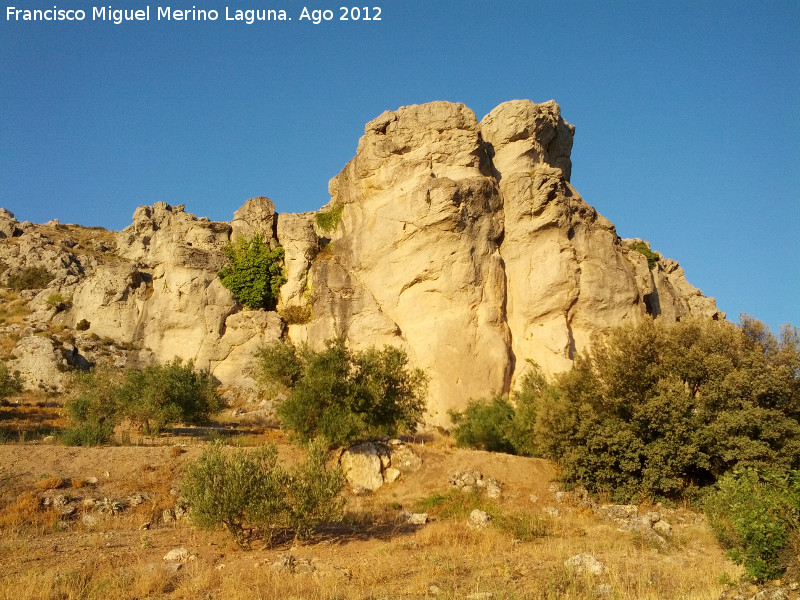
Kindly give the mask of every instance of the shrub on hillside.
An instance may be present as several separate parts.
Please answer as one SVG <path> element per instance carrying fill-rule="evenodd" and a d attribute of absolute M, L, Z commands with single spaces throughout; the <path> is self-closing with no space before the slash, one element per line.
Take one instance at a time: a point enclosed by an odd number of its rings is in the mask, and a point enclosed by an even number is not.
<path fill-rule="evenodd" d="M 218 441 L 207 449 L 194 463 L 190 464 L 182 481 L 181 488 L 191 508 L 191 519 L 198 526 L 211 529 L 221 526 L 225 527 L 241 547 L 249 547 L 252 528 L 257 527 L 268 541 L 278 532 L 292 531 L 298 539 L 307 539 L 320 524 L 341 519 L 343 503 L 340 494 L 344 481 L 340 471 L 326 469 L 325 442 L 311 444 L 306 462 L 293 470 L 286 471 L 278 463 L 276 446 L 267 446 L 252 450 L 237 449 L 229 451 Z"/>
<path fill-rule="evenodd" d="M 453 434 L 459 447 L 468 447 L 482 450 L 515 454 L 516 450 L 509 439 L 509 432 L 512 426 L 515 412 L 514 408 L 508 399 L 502 396 L 497 396 L 489 402 L 484 399 L 470 401 L 466 409 L 462 412 L 452 410 L 448 412 L 454 425 Z"/>
<path fill-rule="evenodd" d="M 329 210 L 317 212 L 315 216 L 316 222 L 320 229 L 326 232 L 331 232 L 335 231 L 341 218 L 345 206 L 341 204 L 334 204 Z"/>
<path fill-rule="evenodd" d="M 426 376 L 420 369 L 409 369 L 405 352 L 399 349 L 387 346 L 380 350 L 372 348 L 362 352 L 354 352 L 348 349 L 342 339 L 328 341 L 324 350 L 317 352 L 304 348 L 298 349 L 280 342 L 266 348 L 260 354 L 261 382 L 284 385 L 289 391 L 288 397 L 278 406 L 278 415 L 283 425 L 294 431 L 301 440 L 308 440 L 317 436 L 325 436 L 333 445 L 345 445 L 360 438 L 378 435 L 394 435 L 404 431 L 412 431 L 421 420 L 425 406 Z"/>
<path fill-rule="evenodd" d="M 130 369 L 121 375 L 108 371 L 93 371 L 76 375 L 76 392 L 64 405 L 71 427 L 62 434 L 62 440 L 69 445 L 99 445 L 112 440 L 114 427 L 123 420 L 127 420 L 147 433 L 158 433 L 171 424 L 178 422 L 193 424 L 202 424 L 207 422 L 213 413 L 219 410 L 222 402 L 216 392 L 216 382 L 209 372 L 195 370 L 192 360 L 185 364 L 177 358 L 168 363 L 152 365 L 142 370 Z"/>
<path fill-rule="evenodd" d="M 93 370 L 85 373 L 77 372 L 74 377 L 76 391 L 72 397 L 67 400 L 64 407 L 70 426 L 61 433 L 61 441 L 67 445 L 92 446 L 107 444 L 112 440 L 115 426 L 118 420 L 118 403 L 116 397 L 120 382 L 119 374 L 103 370 Z"/>
<path fill-rule="evenodd" d="M 535 441 L 544 455 L 559 462 L 565 482 L 586 486 L 590 491 L 609 491 L 620 501 L 641 496 L 679 498 L 735 469 L 750 467 L 784 470 L 800 468 L 800 424 L 797 417 L 800 404 L 800 346 L 796 330 L 786 327 L 780 340 L 754 320 L 744 317 L 740 327 L 726 322 L 687 319 L 671 326 L 647 320 L 615 329 L 592 346 L 590 354 L 580 357 L 571 371 L 556 377 L 551 391 L 541 394 L 536 408 Z"/>
<path fill-rule="evenodd" d="M 7 276 L 6 287 L 19 291 L 24 290 L 40 289 L 44 288 L 56 277 L 46 269 L 41 267 L 26 267 L 17 272 L 13 272 Z"/>
<path fill-rule="evenodd" d="M 280 245 L 272 249 L 259 234 L 251 239 L 240 238 L 234 243 L 226 245 L 222 250 L 230 262 L 218 273 L 222 284 L 231 291 L 236 301 L 249 308 L 273 310 L 276 305 L 281 286 L 286 280 L 283 267 L 284 250 Z"/>
<path fill-rule="evenodd" d="M 510 399 L 499 396 L 490 401 L 483 399 L 471 401 L 463 412 L 451 410 L 449 414 L 454 424 L 453 433 L 459 446 L 535 457 L 539 454 L 534 433 L 537 405 L 543 395 L 552 394 L 552 388 L 547 383 L 538 365 L 529 360 L 529 366 L 521 378 L 518 390 L 512 394 Z"/>
<path fill-rule="evenodd" d="M 648 243 L 642 241 L 634 243 L 631 247 L 631 249 L 640 253 L 647 259 L 649 269 L 652 270 L 661 258 L 660 254 L 652 251 Z"/>
<path fill-rule="evenodd" d="M 220 409 L 221 401 L 216 391 L 217 384 L 210 372 L 204 370 L 196 371 L 192 360 L 184 364 L 176 357 L 171 362 L 149 366 L 142 370 L 131 369 L 127 371 L 124 380 L 116 393 L 116 397 L 120 414 L 143 428 L 148 433 L 156 433 L 161 431 L 171 423 L 179 422 L 191 424 L 202 424 L 207 423 L 211 415 Z"/>
<path fill-rule="evenodd" d="M 713 492 L 706 497 L 704 507 L 711 527 L 720 542 L 735 562 L 744 565 L 749 575 L 761 581 L 777 578 L 790 566 L 789 556 L 796 556 L 796 552 L 787 551 L 792 543 L 800 544 L 800 472 L 778 473 L 748 469 L 727 473 L 717 483 Z"/>
<path fill-rule="evenodd" d="M 112 441 L 114 434 L 114 426 L 113 422 L 103 421 L 91 421 L 77 424 L 62 431 L 59 436 L 62 443 L 68 446 L 77 446 L 88 447 L 106 445 Z"/>

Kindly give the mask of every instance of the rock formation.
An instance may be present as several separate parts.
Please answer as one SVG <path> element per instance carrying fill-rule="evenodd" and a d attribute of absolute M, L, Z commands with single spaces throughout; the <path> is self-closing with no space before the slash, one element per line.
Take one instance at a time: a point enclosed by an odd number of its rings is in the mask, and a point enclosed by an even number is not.
<path fill-rule="evenodd" d="M 672 260 L 660 259 L 650 268 L 644 254 L 632 249 L 636 240 L 621 240 L 611 223 L 585 202 L 569 183 L 574 127 L 564 121 L 555 102 L 508 101 L 479 121 L 465 105 L 439 102 L 387 111 L 366 125 L 355 156 L 329 184 L 330 204 L 317 213 L 279 214 L 267 197 L 249 200 L 228 223 L 215 223 L 162 203 L 136 209 L 131 227 L 81 243 L 75 226 L 19 224 L 9 212 L 0 210 L 0 258 L 8 273 L 42 264 L 56 276 L 46 289 L 32 295 L 27 326 L 0 325 L 0 334 L 19 340 L 16 360 L 25 362 L 25 348 L 43 346 L 23 339 L 56 327 L 69 331 L 88 325 L 88 333 L 126 345 L 137 360 L 168 360 L 177 355 L 209 369 L 226 384 L 250 387 L 254 351 L 263 344 L 287 336 L 294 342 L 320 346 L 332 336 L 343 336 L 356 348 L 388 344 L 405 348 L 412 362 L 429 373 L 429 420 L 445 424 L 449 408 L 463 408 L 470 398 L 508 392 L 532 359 L 549 374 L 568 368 L 576 354 L 586 348 L 593 334 L 624 321 L 648 316 L 674 321 L 687 314 L 722 319 L 713 302 L 688 283 L 681 268 Z M 238 305 L 216 276 L 225 261 L 221 248 L 235 237 L 257 235 L 284 248 L 286 277 L 277 312 L 245 310 Z M 83 350 L 74 335 L 66 340 L 53 333 L 54 345 L 71 365 Z M 51 307 L 54 293 L 66 301 Z"/>
<path fill-rule="evenodd" d="M 308 325 L 289 327 L 291 339 L 312 343 L 340 334 L 357 346 L 396 344 L 405 347 L 415 364 L 431 374 L 431 419 L 444 423 L 448 408 L 462 408 L 468 399 L 508 391 L 531 359 L 549 373 L 565 370 L 595 332 L 650 313 L 673 320 L 692 313 L 719 319 L 714 301 L 699 295 L 673 261 L 659 261 L 651 272 L 644 256 L 618 237 L 612 224 L 584 201 L 569 183 L 574 128 L 563 120 L 555 102 L 510 101 L 497 107 L 480 122 L 464 105 L 437 102 L 386 112 L 366 126 L 355 157 L 330 184 L 330 210 L 342 209 L 340 221 L 327 246 L 310 265 L 307 275 L 313 319 Z"/>

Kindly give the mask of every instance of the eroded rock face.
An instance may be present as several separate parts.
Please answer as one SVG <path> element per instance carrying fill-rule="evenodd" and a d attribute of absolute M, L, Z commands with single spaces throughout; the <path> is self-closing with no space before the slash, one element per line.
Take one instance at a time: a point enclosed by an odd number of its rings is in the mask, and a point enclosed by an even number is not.
<path fill-rule="evenodd" d="M 506 389 L 511 374 L 510 335 L 504 316 L 505 280 L 498 244 L 503 232 L 502 201 L 475 115 L 463 105 L 438 102 L 385 113 L 367 125 L 355 158 L 330 184 L 332 206 L 345 206 L 331 243 L 312 264 L 309 275 L 313 292 L 313 320 L 308 327 L 306 340 L 315 345 L 332 336 L 344 336 L 356 347 L 390 344 L 405 347 L 413 363 L 430 374 L 430 396 L 437 399 L 430 412 L 433 419 L 444 422 L 448 408 L 460 407 L 470 396 Z"/>
<path fill-rule="evenodd" d="M 84 319 L 89 322 L 91 332 L 148 349 L 158 361 L 166 361 L 176 357 L 194 361 L 198 368 L 207 368 L 224 383 L 247 387 L 255 385 L 252 374 L 255 353 L 259 347 L 280 337 L 283 326 L 277 314 L 260 311 L 242 311 L 228 290 L 222 286 L 217 273 L 226 263 L 221 248 L 232 239 L 232 225 L 197 218 L 178 207 L 158 203 L 137 209 L 133 224 L 117 234 L 117 255 L 122 259 L 99 267 L 95 276 L 85 279 L 73 293 L 73 307 L 69 314 L 73 325 Z M 240 212 L 238 229 L 247 237 L 259 232 L 258 218 L 263 217 L 271 231 L 272 204 L 266 197 L 250 200 Z"/>
<path fill-rule="evenodd" d="M 513 341 L 512 353 L 523 369 L 525 359 L 533 359 L 548 373 L 566 370 L 579 349 L 586 347 L 593 333 L 646 313 L 643 296 L 652 291 L 653 284 L 643 255 L 631 256 L 621 244 L 613 225 L 586 203 L 568 182 L 569 158 L 574 128 L 563 121 L 558 106 L 552 102 L 536 105 L 529 101 L 511 101 L 499 106 L 482 120 L 484 138 L 494 147 L 494 162 L 504 203 L 505 236 L 500 252 L 504 262 L 508 291 L 507 318 Z"/>
<path fill-rule="evenodd" d="M 14 216 L 14 214 L 4 208 L 0 208 L 0 239 L 13 237 L 18 223 Z"/>
<path fill-rule="evenodd" d="M 662 258 L 651 269 L 645 256 L 632 249 L 636 240 L 620 240 L 613 225 L 586 202 L 569 183 L 574 127 L 562 119 L 558 104 L 517 100 L 501 104 L 480 121 L 465 105 L 439 102 L 387 111 L 366 125 L 356 155 L 330 183 L 329 229 L 323 230 L 313 214 L 278 214 L 269 198 L 255 197 L 235 212 L 232 223 L 213 222 L 162 202 L 136 209 L 132 225 L 115 235 L 82 241 L 73 229 L 55 222 L 40 226 L 18 222 L 10 212 L 0 210 L 0 258 L 11 272 L 30 266 L 49 266 L 56 278 L 43 290 L 30 293 L 28 324 L 44 321 L 70 331 L 88 323 L 87 335 L 120 341 L 150 360 L 191 359 L 231 386 L 253 386 L 254 353 L 263 344 L 285 337 L 319 348 L 331 337 L 343 336 L 354 349 L 390 344 L 405 349 L 413 366 L 425 369 L 430 377 L 428 421 L 447 425 L 447 409 L 463 409 L 470 399 L 509 392 L 531 358 L 548 374 L 566 369 L 595 333 L 632 319 L 658 317 L 672 322 L 690 314 L 723 319 L 713 302 L 688 283 L 678 263 Z M 257 235 L 285 249 L 285 277 L 277 312 L 243 310 L 221 284 L 217 273 L 225 263 L 222 247 L 236 238 Z M 1 331 L 16 335 L 25 328 L 14 323 Z M 86 351 L 76 336 L 76 355 Z"/>
<path fill-rule="evenodd" d="M 429 420 L 444 425 L 448 408 L 463 409 L 470 398 L 487 397 L 510 390 L 531 358 L 549 374 L 569 368 L 575 355 L 588 345 L 593 334 L 627 320 L 658 315 L 672 321 L 690 313 L 719 318 L 714 302 L 689 285 L 678 265 L 664 259 L 651 271 L 644 256 L 620 239 L 611 223 L 585 202 L 569 183 L 574 127 L 564 121 L 555 102 L 510 101 L 497 107 L 480 122 L 464 105 L 438 102 L 386 112 L 366 126 L 355 157 L 330 184 L 331 208 L 343 207 L 341 219 L 328 245 L 312 263 L 307 274 L 313 294 L 313 320 L 301 329 L 290 330 L 294 339 L 316 345 L 333 336 L 345 336 L 354 347 L 389 344 L 404 346 L 415 365 L 424 368 L 431 377 Z"/>
<path fill-rule="evenodd" d="M 20 339 L 13 350 L 13 358 L 9 363 L 9 368 L 14 372 L 18 372 L 28 388 L 39 388 L 51 391 L 62 391 L 66 376 L 63 370 L 67 363 L 50 338 L 37 336 L 28 336 Z"/>

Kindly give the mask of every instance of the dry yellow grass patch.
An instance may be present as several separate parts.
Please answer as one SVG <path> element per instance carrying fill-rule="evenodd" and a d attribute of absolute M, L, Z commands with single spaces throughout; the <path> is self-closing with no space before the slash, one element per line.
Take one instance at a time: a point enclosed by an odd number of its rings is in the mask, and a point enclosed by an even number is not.
<path fill-rule="evenodd" d="M 216 600 L 346 600 L 411 599 L 462 600 L 473 594 L 491 594 L 492 600 L 583 600 L 602 596 L 619 600 L 717 600 L 723 590 L 722 579 L 736 580 L 742 571 L 727 561 L 702 520 L 688 510 L 663 511 L 675 534 L 663 549 L 576 504 L 556 503 L 549 489 L 553 470 L 545 461 L 436 447 L 415 447 L 424 460 L 423 468 L 370 495 L 348 497 L 350 515 L 343 524 L 326 528 L 309 544 L 295 546 L 290 538 L 271 548 L 255 542 L 253 551 L 240 551 L 223 531 L 204 532 L 184 520 L 168 523 L 160 519 L 163 509 L 175 507 L 182 470 L 204 447 L 198 440 L 183 439 L 187 444 L 180 453 L 169 446 L 89 448 L 31 445 L 0 446 L 6 507 L 0 509 L 0 574 L 0 600 L 100 599 L 107 600 L 212 598 Z M 418 528 L 404 524 L 401 509 L 416 509 L 418 500 L 427 498 L 429 507 L 435 493 L 448 498 L 448 474 L 454 466 L 475 468 L 504 482 L 503 498 L 492 502 L 481 496 L 460 495 L 440 515 L 430 510 L 434 521 Z M 62 525 L 57 512 L 43 508 L 40 497 L 57 493 L 74 497 L 123 502 L 136 491 L 148 498 L 140 505 L 102 512 L 88 503 Z M 578 553 L 592 554 L 609 569 L 600 576 L 577 575 L 564 568 L 564 561 Z M 476 501 L 495 517 L 484 531 L 468 527 L 466 516 Z M 42 471 L 69 484 L 74 478 L 84 482 L 83 487 L 44 491 L 37 488 Z M 176 566 L 168 566 L 162 557 L 175 547 L 185 547 L 195 558 Z M 279 452 L 291 462 L 301 453 L 296 447 L 283 443 Z M 289 555 L 295 560 L 295 569 L 273 569 Z M 560 514 L 553 516 L 544 511 L 556 504 Z M 85 482 L 90 475 L 99 477 L 96 483 Z M 149 530 L 139 529 L 147 521 Z"/>
<path fill-rule="evenodd" d="M 66 427 L 67 423 L 62 407 L 62 401 L 51 396 L 41 390 L 24 392 L 14 398 L 14 402 L 4 405 L 0 405 L 0 442 L 22 442 L 36 440 L 48 434 Z"/>
<path fill-rule="evenodd" d="M 20 495 L 12 502 L 0 510 L 0 530 L 10 533 L 29 532 L 39 534 L 46 528 L 52 528 L 56 526 L 60 517 L 58 511 L 43 506 L 38 494 L 31 492 L 27 492 Z"/>
<path fill-rule="evenodd" d="M 43 477 L 37 481 L 36 487 L 40 490 L 44 491 L 58 489 L 64 485 L 64 480 L 58 477 Z"/>

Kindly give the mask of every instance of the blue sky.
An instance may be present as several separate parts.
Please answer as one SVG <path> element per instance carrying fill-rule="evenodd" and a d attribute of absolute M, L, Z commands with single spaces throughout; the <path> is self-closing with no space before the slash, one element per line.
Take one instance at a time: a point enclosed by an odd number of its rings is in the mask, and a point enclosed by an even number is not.
<path fill-rule="evenodd" d="M 330 8 L 338 20 L 340 3 L 199 0 L 181 5 L 137 0 L 118 2 L 3 0 L 0 28 L 0 203 L 22 220 L 44 222 L 50 219 L 120 229 L 128 225 L 136 206 L 161 201 L 184 205 L 196 215 L 224 221 L 250 196 L 268 195 L 282 212 L 312 211 L 328 202 L 327 183 L 354 154 L 365 123 L 387 109 L 435 100 L 463 101 L 480 118 L 506 99 L 557 100 L 565 119 L 576 125 L 572 182 L 585 199 L 616 225 L 620 236 L 646 238 L 656 250 L 681 262 L 691 283 L 713 297 L 733 321 L 744 311 L 776 328 L 784 322 L 800 325 L 800 2 L 526 2 L 379 0 L 381 21 L 300 23 L 301 8 Z M 28 22 L 7 20 L 8 8 L 82 8 L 90 14 L 84 22 Z M 293 21 L 246 24 L 224 21 L 224 7 L 285 9 Z M 91 20 L 91 7 L 142 8 L 151 5 L 150 22 L 109 23 Z M 155 21 L 156 6 L 219 10 L 218 22 Z"/>

